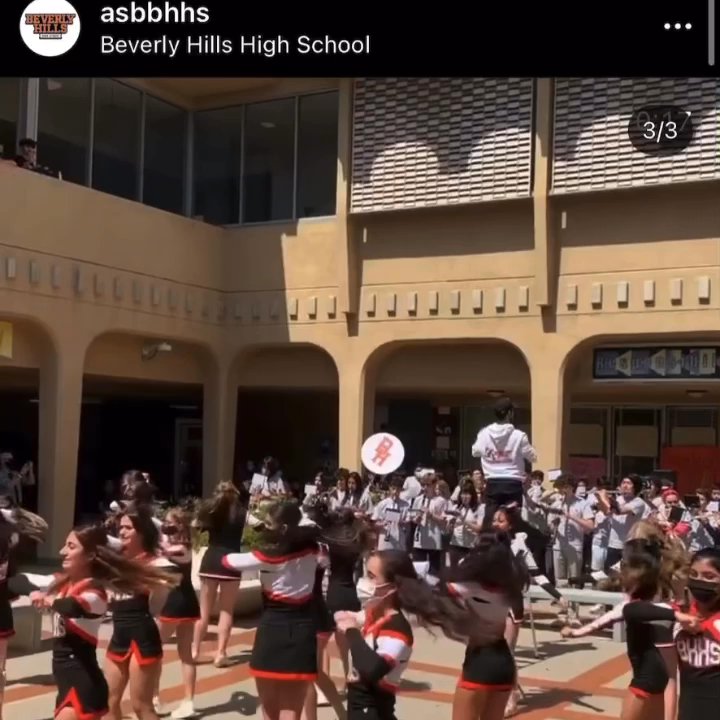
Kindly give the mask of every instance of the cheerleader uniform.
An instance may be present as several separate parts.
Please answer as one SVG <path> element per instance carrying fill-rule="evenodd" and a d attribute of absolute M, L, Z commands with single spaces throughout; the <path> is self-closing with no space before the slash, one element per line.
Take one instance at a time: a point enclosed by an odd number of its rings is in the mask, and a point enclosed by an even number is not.
<path fill-rule="evenodd" d="M 598 619 L 582 628 L 581 634 L 585 635 L 617 622 L 625 621 L 627 630 L 627 653 L 632 669 L 632 677 L 629 687 L 630 692 L 641 698 L 663 694 L 668 682 L 668 675 L 664 659 L 657 648 L 672 645 L 672 631 L 674 619 L 674 612 L 669 604 L 662 603 L 640 602 L 629 601 L 620 604 Z M 658 620 L 646 621 L 645 614 L 652 615 L 653 607 L 663 612 Z M 650 606 L 650 611 L 644 610 L 643 606 Z M 668 619 L 662 620 L 664 614 Z"/>
<path fill-rule="evenodd" d="M 52 672 L 58 689 L 55 707 L 55 716 L 68 707 L 72 708 L 76 716 L 82 720 L 92 720 L 105 716 L 108 711 L 108 686 L 104 674 L 98 664 L 96 653 L 100 628 L 108 606 L 106 593 L 89 578 L 70 585 L 64 585 L 55 598 L 51 608 L 53 633 Z M 35 590 L 46 590 L 55 579 L 54 575 L 22 574 Z"/>
<path fill-rule="evenodd" d="M 175 572 L 181 576 L 180 584 L 172 589 L 169 593 L 167 599 L 159 617 L 160 621 L 173 624 L 194 623 L 200 618 L 200 610 L 197 596 L 192 581 L 191 573 L 192 567 L 192 555 L 190 549 L 181 545 L 168 548 L 165 555 L 170 562 L 168 570 Z"/>
<path fill-rule="evenodd" d="M 329 552 L 329 576 L 326 600 L 328 609 L 333 617 L 336 612 L 343 611 L 359 612 L 362 607 L 357 595 L 355 576 L 355 570 L 361 556 L 357 553 L 339 552 L 331 548 Z"/>
<path fill-rule="evenodd" d="M 678 720 L 698 720 L 699 718 L 715 716 L 720 702 L 720 612 L 702 622 L 699 633 L 690 633 L 678 625 L 675 630 L 675 643 L 679 660 L 680 692 L 678 711 Z M 646 602 L 628 603 L 624 615 L 636 621 L 673 623 L 675 619 L 674 611 L 666 606 Z M 696 609 L 691 607 L 690 614 L 696 614 Z"/>
<path fill-rule="evenodd" d="M 447 583 L 446 587 L 449 594 L 464 603 L 477 617 L 477 634 L 470 637 L 466 650 L 458 686 L 462 689 L 474 691 L 510 691 L 514 688 L 517 674 L 513 655 L 504 636 L 506 618 L 511 610 L 504 595 L 492 588 L 475 583 Z"/>
<path fill-rule="evenodd" d="M 118 664 L 126 662 L 133 656 L 139 665 L 148 665 L 160 661 L 163 656 L 163 649 L 158 627 L 150 610 L 150 596 L 147 592 L 131 595 L 110 593 L 109 608 L 112 614 L 113 630 L 106 652 L 107 657 Z M 150 563 L 171 570 L 171 564 L 166 558 L 154 558 L 146 555 L 135 559 Z"/>
<path fill-rule="evenodd" d="M 237 573 L 233 574 L 223 564 L 223 559 L 226 555 L 239 553 L 242 545 L 242 540 L 245 524 L 245 516 L 239 513 L 234 520 L 229 520 L 220 527 L 207 528 L 209 535 L 208 547 L 202 558 L 198 574 L 200 578 L 214 580 L 238 582 L 241 578 Z"/>
<path fill-rule="evenodd" d="M 287 550 L 255 551 L 229 554 L 222 559 L 227 573 L 237 573 L 247 570 L 259 570 L 263 596 L 263 609 L 256 634 L 250 662 L 250 673 L 254 678 L 294 681 L 314 681 L 317 677 L 317 645 L 318 615 L 314 592 L 316 584 L 316 572 L 318 564 L 318 545 L 314 542 L 308 545 Z"/>
<path fill-rule="evenodd" d="M 319 562 L 315 572 L 315 580 L 313 588 L 313 596 L 316 607 L 316 637 L 324 639 L 329 639 L 335 629 L 334 617 L 329 610 L 323 592 L 323 584 L 327 567 L 327 562 Z"/>
<path fill-rule="evenodd" d="M 407 618 L 400 612 L 394 612 L 377 619 L 369 612 L 361 629 L 355 628 L 347 630 L 346 635 L 349 648 L 351 664 L 347 688 L 347 720 L 395 720 L 396 694 L 400 686 L 402 676 L 410 660 L 413 646 L 413 633 Z"/>

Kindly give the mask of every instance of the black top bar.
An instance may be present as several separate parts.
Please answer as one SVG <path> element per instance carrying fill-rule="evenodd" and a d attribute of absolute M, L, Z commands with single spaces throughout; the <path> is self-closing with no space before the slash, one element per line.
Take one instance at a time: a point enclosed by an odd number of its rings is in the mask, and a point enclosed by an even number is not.
<path fill-rule="evenodd" d="M 12 60 L 3 64 L 4 76 L 347 76 L 717 76 L 715 0 L 619 0 L 561 2 L 549 0 L 506 0 L 498 2 L 415 4 L 410 14 L 405 4 L 384 3 L 381 7 L 352 1 L 325 11 L 320 4 L 247 3 L 236 0 L 127 0 L 73 0 L 76 18 L 69 20 L 60 16 L 73 14 L 63 0 L 49 3 L 58 6 L 56 17 L 38 16 L 25 0 L 5 2 L 5 21 L 0 28 L 0 44 Z M 80 33 L 75 44 L 62 54 L 49 58 L 34 53 L 21 38 L 20 25 L 27 25 L 42 48 L 68 44 L 66 23 L 80 22 Z M 125 21 L 134 9 L 135 23 Z"/>

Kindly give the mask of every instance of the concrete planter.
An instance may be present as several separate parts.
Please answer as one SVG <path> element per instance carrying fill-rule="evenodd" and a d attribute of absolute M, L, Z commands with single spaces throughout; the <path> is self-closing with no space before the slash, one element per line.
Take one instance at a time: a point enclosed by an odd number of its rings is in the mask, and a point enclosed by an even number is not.
<path fill-rule="evenodd" d="M 261 609 L 262 601 L 261 585 L 257 571 L 249 571 L 243 573 L 242 579 L 240 583 L 240 589 L 236 600 L 235 611 L 235 616 L 246 616 L 255 614 Z M 199 595 L 200 585 L 200 580 L 198 576 L 198 572 L 202 558 L 206 550 L 205 547 L 193 551 L 192 572 L 192 579 L 195 590 Z"/>

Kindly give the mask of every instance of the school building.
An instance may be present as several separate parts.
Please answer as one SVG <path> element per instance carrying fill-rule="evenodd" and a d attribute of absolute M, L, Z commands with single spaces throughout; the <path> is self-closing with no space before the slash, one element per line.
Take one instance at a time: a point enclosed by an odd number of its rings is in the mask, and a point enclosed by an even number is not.
<path fill-rule="evenodd" d="M 672 466 L 687 489 L 720 480 L 720 81 L 716 79 L 407 79 L 167 78 L 163 79 L 1 78 L 0 85 L 0 218 L 0 449 L 12 451 L 17 462 L 36 460 L 38 484 L 25 492 L 52 525 L 51 554 L 72 522 L 98 505 L 106 482 L 132 466 L 150 472 L 165 494 L 208 491 L 218 480 L 247 473 L 247 462 L 276 454 L 289 477 L 306 482 L 320 465 L 358 467 L 361 443 L 375 428 L 394 432 L 405 442 L 408 464 L 423 462 L 453 473 L 473 465 L 469 447 L 498 395 L 507 393 L 518 403 L 517 424 L 528 430 L 543 469 L 562 467 L 587 475 L 615 475 Z M 628 138 L 633 113 L 649 106 L 674 106 L 690 113 L 693 139 L 683 152 L 640 152 Z M 36 138 L 39 173 L 20 168 L 11 159 L 21 138 Z"/>

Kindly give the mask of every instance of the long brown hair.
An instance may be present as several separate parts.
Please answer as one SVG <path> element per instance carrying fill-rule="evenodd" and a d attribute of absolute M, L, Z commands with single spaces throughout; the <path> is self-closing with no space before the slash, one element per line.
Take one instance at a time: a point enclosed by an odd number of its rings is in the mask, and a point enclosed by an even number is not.
<path fill-rule="evenodd" d="M 154 555 L 158 552 L 160 545 L 160 533 L 153 519 L 152 508 L 146 505 L 141 505 L 129 504 L 119 515 L 118 521 L 125 517 L 129 518 L 135 530 L 140 537 L 142 549 L 146 553 Z"/>
<path fill-rule="evenodd" d="M 247 491 L 241 491 L 233 482 L 223 481 L 218 484 L 211 498 L 202 502 L 197 510 L 197 521 L 202 528 L 213 529 L 218 528 L 229 522 L 235 522 L 240 516 L 244 516 L 247 509 Z"/>
<path fill-rule="evenodd" d="M 73 531 L 86 554 L 90 557 L 90 578 L 100 586 L 112 591 L 125 594 L 132 594 L 148 592 L 161 587 L 175 587 L 180 580 L 175 574 L 164 571 L 157 567 L 128 558 L 108 547 L 108 538 L 106 530 L 101 524 L 78 526 Z M 49 593 L 55 593 L 70 582 L 69 576 L 63 574 L 56 579 L 48 590 Z"/>

